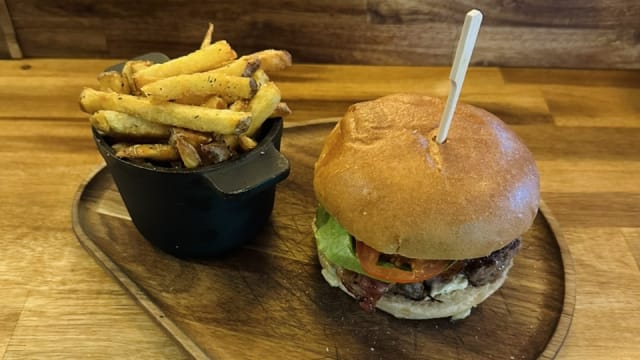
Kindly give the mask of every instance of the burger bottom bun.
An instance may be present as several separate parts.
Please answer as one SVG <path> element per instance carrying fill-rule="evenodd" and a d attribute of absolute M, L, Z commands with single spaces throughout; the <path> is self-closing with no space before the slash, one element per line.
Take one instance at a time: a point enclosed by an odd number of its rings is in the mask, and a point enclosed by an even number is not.
<path fill-rule="evenodd" d="M 465 288 L 436 296 L 438 301 L 427 300 L 421 301 L 412 300 L 403 296 L 389 293 L 384 294 L 376 304 L 376 308 L 399 318 L 420 320 L 451 317 L 452 320 L 458 320 L 466 317 L 470 314 L 471 309 L 482 302 L 501 287 L 507 277 L 508 271 L 512 264 L 512 260 L 501 277 L 493 282 L 477 287 L 469 285 Z M 350 296 L 356 298 L 344 286 L 337 275 L 336 268 L 326 257 L 319 253 L 318 255 L 322 268 L 322 274 L 325 280 L 333 287 L 338 287 Z"/>

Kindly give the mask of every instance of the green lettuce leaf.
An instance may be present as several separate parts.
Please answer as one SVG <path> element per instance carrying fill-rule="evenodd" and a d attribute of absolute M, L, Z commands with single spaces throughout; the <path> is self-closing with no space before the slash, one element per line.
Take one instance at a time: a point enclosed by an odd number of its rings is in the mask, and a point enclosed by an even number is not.
<path fill-rule="evenodd" d="M 363 274 L 365 274 L 356 256 L 355 251 L 352 245 L 352 236 L 319 204 L 316 214 L 316 222 L 315 220 L 316 230 L 315 235 L 318 251 L 324 255 L 331 262 L 346 269 Z"/>

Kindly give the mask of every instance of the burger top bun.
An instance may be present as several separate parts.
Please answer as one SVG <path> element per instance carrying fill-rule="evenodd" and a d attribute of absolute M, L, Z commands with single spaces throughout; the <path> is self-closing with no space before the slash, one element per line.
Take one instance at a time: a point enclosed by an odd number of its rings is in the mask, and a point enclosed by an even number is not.
<path fill-rule="evenodd" d="M 315 165 L 314 187 L 317 198 L 327 211 L 354 237 L 381 252 L 419 259 L 466 259 L 486 256 L 523 234 L 533 222 L 539 203 L 539 177 L 533 156 L 519 138 L 495 115 L 469 104 L 458 103 L 447 139 L 443 144 L 436 143 L 435 139 L 445 103 L 442 99 L 412 94 L 396 94 L 352 105 L 328 136 L 323 149 Z"/>

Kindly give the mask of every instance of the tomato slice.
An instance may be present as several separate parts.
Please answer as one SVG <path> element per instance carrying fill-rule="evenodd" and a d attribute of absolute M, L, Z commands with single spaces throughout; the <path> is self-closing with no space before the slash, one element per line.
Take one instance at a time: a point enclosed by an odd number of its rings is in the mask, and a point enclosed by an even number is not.
<path fill-rule="evenodd" d="M 411 283 L 423 281 L 432 278 L 448 269 L 455 261 L 447 260 L 427 260 L 403 258 L 403 262 L 409 263 L 411 270 L 406 270 L 396 267 L 386 267 L 378 264 L 381 253 L 360 241 L 356 241 L 356 254 L 364 271 L 370 276 L 383 281 L 395 283 Z"/>

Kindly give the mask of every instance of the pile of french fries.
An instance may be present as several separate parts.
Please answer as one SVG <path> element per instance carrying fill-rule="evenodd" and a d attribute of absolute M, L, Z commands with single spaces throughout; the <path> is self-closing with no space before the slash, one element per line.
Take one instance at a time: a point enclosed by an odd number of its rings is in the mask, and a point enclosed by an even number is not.
<path fill-rule="evenodd" d="M 112 146 L 117 157 L 167 163 L 173 166 L 190 168 L 219 163 L 256 147 L 258 130 L 267 118 L 282 117 L 292 113 L 285 102 L 281 102 L 281 94 L 276 84 L 269 79 L 268 72 L 283 70 L 291 65 L 291 54 L 282 50 L 266 50 L 239 57 L 224 39 L 212 43 L 213 25 L 210 23 L 200 48 L 190 54 L 157 64 L 142 60 L 132 60 L 125 63 L 121 72 L 113 71 L 104 72 L 98 75 L 99 90 L 84 88 L 80 96 L 81 109 L 90 115 L 90 122 L 97 132 L 113 140 Z"/>

